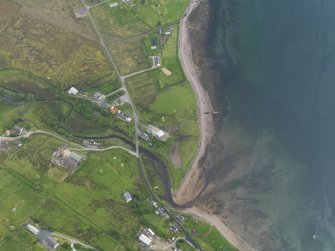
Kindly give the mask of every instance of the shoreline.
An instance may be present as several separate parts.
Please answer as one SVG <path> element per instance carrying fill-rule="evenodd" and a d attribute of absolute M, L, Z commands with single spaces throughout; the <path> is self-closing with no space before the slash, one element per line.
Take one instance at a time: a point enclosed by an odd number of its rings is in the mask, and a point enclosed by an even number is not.
<path fill-rule="evenodd" d="M 201 82 L 201 78 L 200 74 L 196 69 L 196 65 L 193 58 L 192 47 L 190 39 L 189 18 L 191 13 L 197 8 L 201 1 L 191 1 L 180 23 L 179 29 L 178 46 L 178 56 L 186 78 L 191 85 L 196 97 L 198 114 L 198 121 L 200 129 L 199 145 L 198 146 L 197 152 L 193 159 L 178 191 L 172 195 L 175 203 L 182 205 L 192 201 L 201 193 L 205 185 L 205 178 L 203 175 L 203 168 L 199 168 L 199 163 L 205 158 L 210 144 L 215 133 L 214 120 L 211 114 L 204 114 L 204 112 L 214 112 L 209 93 L 204 88 Z M 239 250 L 244 251 L 256 251 L 244 239 L 225 224 L 223 220 L 218 216 L 210 213 L 198 207 L 194 206 L 183 210 L 184 213 L 190 214 L 208 223 L 216 228 L 226 240 Z"/>
<path fill-rule="evenodd" d="M 214 128 L 212 115 L 208 114 L 204 115 L 204 113 L 213 111 L 213 109 L 208 92 L 204 90 L 199 77 L 199 73 L 196 71 L 193 57 L 192 48 L 190 41 L 190 35 L 188 27 L 189 23 L 188 20 L 192 11 L 196 9 L 200 2 L 201 1 L 191 1 L 180 23 L 178 41 L 178 56 L 186 78 L 191 85 L 196 97 L 197 108 L 198 112 L 198 121 L 200 129 L 200 137 L 197 151 L 190 165 L 179 189 L 173 196 L 174 201 L 178 204 L 185 204 L 193 200 L 199 195 L 205 185 L 204 180 L 201 176 L 203 170 L 197 166 L 203 157 L 205 157 L 207 148 L 214 134 Z"/>

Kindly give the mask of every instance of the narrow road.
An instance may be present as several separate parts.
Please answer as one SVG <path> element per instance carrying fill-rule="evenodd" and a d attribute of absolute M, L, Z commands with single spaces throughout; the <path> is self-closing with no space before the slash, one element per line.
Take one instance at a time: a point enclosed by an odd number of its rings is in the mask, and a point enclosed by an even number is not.
<path fill-rule="evenodd" d="M 51 235 L 53 236 L 60 237 L 66 239 L 71 242 L 71 247 L 72 246 L 73 246 L 72 244 L 78 244 L 87 249 L 96 250 L 98 250 L 92 246 L 91 246 L 80 241 L 73 238 L 73 237 L 65 235 L 66 234 L 62 234 L 57 232 L 52 232 Z"/>
<path fill-rule="evenodd" d="M 89 10 L 88 16 L 96 33 L 102 48 L 105 52 L 107 58 L 113 67 L 122 86 L 126 93 L 125 95 L 126 95 L 132 108 L 133 112 L 134 121 L 135 127 L 135 138 L 136 152 L 136 156 L 139 157 L 139 148 L 138 127 L 138 115 L 137 113 L 131 97 L 127 88 L 125 84 L 124 78 L 121 75 L 111 54 L 108 48 L 105 43 L 101 34 L 90 11 Z M 85 0 L 81 0 L 82 5 L 85 7 L 87 6 L 85 2 Z"/>
<path fill-rule="evenodd" d="M 89 6 L 90 5 L 86 5 L 86 8 L 89 9 L 96 7 L 107 2 L 112 1 L 110 0 L 107 0 L 103 1 L 97 4 Z"/>
<path fill-rule="evenodd" d="M 136 72 L 132 73 L 128 75 L 123 76 L 121 77 L 125 80 L 127 78 L 135 76 L 149 71 L 160 68 L 161 67 L 155 66 L 152 67 L 147 69 L 146 69 Z"/>
<path fill-rule="evenodd" d="M 71 145 L 78 147 L 79 148 L 71 148 L 72 150 L 79 151 L 83 151 L 100 152 L 107 151 L 113 149 L 119 149 L 123 150 L 132 155 L 136 157 L 138 156 L 137 153 L 131 150 L 121 146 L 112 146 L 105 148 L 95 149 L 87 148 L 79 144 L 70 141 L 54 133 L 49 132 L 41 130 L 37 130 L 33 131 L 30 131 L 22 135 L 15 137 L 4 137 L 0 136 L 0 141 L 12 142 L 16 140 L 17 139 L 24 138 L 28 138 L 33 135 L 36 134 L 43 134 L 48 135 L 54 137 Z"/>

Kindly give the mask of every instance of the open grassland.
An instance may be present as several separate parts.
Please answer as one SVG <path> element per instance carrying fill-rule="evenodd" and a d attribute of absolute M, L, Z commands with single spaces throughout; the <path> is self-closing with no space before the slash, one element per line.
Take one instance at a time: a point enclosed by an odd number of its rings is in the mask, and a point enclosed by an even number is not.
<path fill-rule="evenodd" d="M 193 237 L 197 240 L 204 250 L 213 251 L 238 251 L 226 240 L 225 240 L 216 228 L 206 223 L 193 218 L 189 216 L 188 215 L 185 219 L 184 226 L 190 229 L 192 229 L 192 237 Z"/>
<path fill-rule="evenodd" d="M 70 176 L 62 183 L 56 182 L 48 176 L 48 159 L 44 164 L 36 165 L 37 155 L 41 158 L 50 159 L 52 155 L 52 151 L 56 149 L 60 142 L 46 136 L 35 136 L 27 142 L 25 146 L 17 151 L 12 151 L 1 155 L 2 163 L 0 171 L 1 196 L 0 219 L 1 232 L 0 241 L 0 248 L 12 246 L 15 241 L 29 243 L 31 237 L 23 232 L 22 226 L 28 222 L 38 223 L 41 227 L 60 232 L 79 238 L 103 250 L 113 250 L 117 247 L 121 250 L 138 250 L 136 235 L 141 226 L 150 227 L 164 238 L 171 238 L 172 234 L 168 229 L 170 222 L 164 218 L 160 219 L 154 213 L 154 208 L 149 200 L 147 191 L 139 175 L 135 158 L 119 150 L 111 151 L 104 153 L 93 153 L 87 155 L 87 159 L 78 171 L 74 175 Z M 124 190 L 130 191 L 134 200 L 127 204 L 122 197 Z M 26 170 L 20 170 L 12 159 L 16 159 Z M 39 145 L 48 151 L 41 154 Z M 34 250 L 31 246 L 27 245 L 27 250 Z"/>
<path fill-rule="evenodd" d="M 55 26 L 39 19 L 40 16 L 34 17 L 35 11 L 29 12 L 29 8 L 27 4 L 19 4 L 9 0 L 5 0 L 0 11 L 0 16 L 2 16 L 2 24 L 0 30 L 0 58 L 10 58 L 10 60 L 0 60 L 0 67 L 5 68 L 14 68 L 21 69 L 32 72 L 41 77 L 50 77 L 58 87 L 64 88 L 73 85 L 79 85 L 90 80 L 91 76 L 103 76 L 110 71 L 108 63 L 96 42 L 72 32 L 75 26 L 66 28 Z M 56 1 L 60 6 L 64 3 L 64 8 L 68 6 L 65 1 Z M 69 12 L 67 20 L 74 19 Z M 25 9 L 30 15 L 23 13 Z M 6 12 L 10 11 L 10 15 Z M 88 29 L 88 33 L 92 32 Z M 61 24 L 67 21 L 62 21 Z"/>

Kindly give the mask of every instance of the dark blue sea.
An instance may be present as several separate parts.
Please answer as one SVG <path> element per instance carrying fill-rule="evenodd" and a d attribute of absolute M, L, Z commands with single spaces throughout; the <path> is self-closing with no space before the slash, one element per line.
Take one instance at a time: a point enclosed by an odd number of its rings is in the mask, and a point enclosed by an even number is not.
<path fill-rule="evenodd" d="M 222 110 L 227 111 L 219 131 L 220 145 L 219 154 L 208 178 L 209 183 L 203 195 L 208 207 L 221 216 L 230 227 L 240 234 L 258 250 L 312 251 L 335 250 L 335 185 L 335 0 L 210 0 L 212 19 L 208 36 L 208 54 L 222 75 L 222 80 L 217 84 L 218 96 Z"/>

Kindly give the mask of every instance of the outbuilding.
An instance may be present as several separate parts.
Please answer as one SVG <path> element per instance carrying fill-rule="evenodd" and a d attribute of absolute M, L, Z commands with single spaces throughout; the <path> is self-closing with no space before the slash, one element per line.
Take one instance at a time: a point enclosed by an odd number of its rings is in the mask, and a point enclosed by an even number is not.
<path fill-rule="evenodd" d="M 139 238 L 139 241 L 148 246 L 151 244 L 152 240 L 147 236 L 143 234 L 141 234 Z"/>
<path fill-rule="evenodd" d="M 68 94 L 71 95 L 73 95 L 74 96 L 78 94 L 79 92 L 76 88 L 72 87 L 68 90 Z"/>
<path fill-rule="evenodd" d="M 125 199 L 127 203 L 131 201 L 132 201 L 132 197 L 130 193 L 127 191 L 126 190 L 123 194 L 123 198 Z"/>

